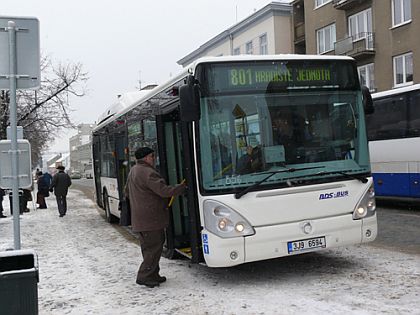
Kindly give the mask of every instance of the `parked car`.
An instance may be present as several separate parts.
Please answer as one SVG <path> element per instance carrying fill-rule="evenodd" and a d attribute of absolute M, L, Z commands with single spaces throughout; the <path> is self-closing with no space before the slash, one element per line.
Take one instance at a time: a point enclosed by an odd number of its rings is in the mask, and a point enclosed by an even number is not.
<path fill-rule="evenodd" d="M 81 173 L 79 172 L 72 172 L 70 176 L 71 179 L 81 179 L 82 177 Z"/>
<path fill-rule="evenodd" d="M 86 170 L 84 174 L 85 178 L 88 179 L 92 179 L 93 177 L 93 175 L 92 170 Z"/>

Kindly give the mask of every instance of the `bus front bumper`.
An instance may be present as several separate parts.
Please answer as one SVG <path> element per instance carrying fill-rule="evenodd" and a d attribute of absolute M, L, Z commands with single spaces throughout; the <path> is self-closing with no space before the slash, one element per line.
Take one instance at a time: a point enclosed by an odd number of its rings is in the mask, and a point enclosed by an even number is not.
<path fill-rule="evenodd" d="M 270 226 L 256 227 L 254 235 L 245 237 L 223 239 L 205 230 L 202 231 L 204 260 L 209 267 L 225 267 L 237 265 L 244 263 L 275 258 L 319 250 L 373 241 L 377 235 L 377 221 L 376 214 L 370 217 L 359 220 L 353 220 L 351 214 L 340 216 L 289 223 Z M 291 246 L 290 242 L 298 242 L 305 241 L 306 245 L 308 240 L 323 240 L 323 243 L 318 247 L 290 252 Z"/>

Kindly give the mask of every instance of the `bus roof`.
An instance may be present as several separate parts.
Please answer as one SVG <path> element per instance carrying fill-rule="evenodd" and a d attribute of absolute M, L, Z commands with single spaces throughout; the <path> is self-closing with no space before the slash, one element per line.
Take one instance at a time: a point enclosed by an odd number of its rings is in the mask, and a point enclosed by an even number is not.
<path fill-rule="evenodd" d="M 107 108 L 105 112 L 101 114 L 98 118 L 98 125 L 105 121 L 116 114 L 120 112 L 126 108 L 130 105 L 136 100 L 150 93 L 150 90 L 145 90 L 143 91 L 138 91 L 128 92 L 119 96 L 117 100 L 111 106 Z"/>
<path fill-rule="evenodd" d="M 189 74 L 194 74 L 196 67 L 200 64 L 208 63 L 252 61 L 293 60 L 355 60 L 352 58 L 347 56 L 325 55 L 310 55 L 288 54 L 279 54 L 275 55 L 240 55 L 230 56 L 208 57 L 201 57 L 183 69 L 183 71 L 179 74 L 163 84 L 158 86 L 151 90 L 130 92 L 124 94 L 100 116 L 99 115 L 97 126 L 92 130 L 94 132 L 109 124 L 146 100 L 164 91 Z"/>
<path fill-rule="evenodd" d="M 209 57 L 211 56 L 202 57 L 198 59 L 186 67 L 188 69 L 194 70 L 196 66 L 203 63 L 222 62 L 247 61 L 256 61 L 287 60 L 354 60 L 353 58 L 348 56 L 326 55 L 314 55 L 292 54 L 278 54 L 274 55 L 241 55 L 229 56 Z"/>
<path fill-rule="evenodd" d="M 420 84 L 416 84 L 414 85 L 413 85 L 397 88 L 380 92 L 374 93 L 372 94 L 372 98 L 375 99 L 383 97 L 388 96 L 394 95 L 411 91 L 415 90 L 420 89 Z"/>
<path fill-rule="evenodd" d="M 169 87 L 175 82 L 179 81 L 188 74 L 187 69 L 183 69 L 185 70 L 180 74 L 164 84 L 158 86 L 154 88 L 149 90 L 145 90 L 130 92 L 124 94 L 99 117 L 97 125 L 92 132 L 99 130 L 123 115 L 132 109 L 136 107 L 148 99 L 154 96 L 163 91 Z"/>

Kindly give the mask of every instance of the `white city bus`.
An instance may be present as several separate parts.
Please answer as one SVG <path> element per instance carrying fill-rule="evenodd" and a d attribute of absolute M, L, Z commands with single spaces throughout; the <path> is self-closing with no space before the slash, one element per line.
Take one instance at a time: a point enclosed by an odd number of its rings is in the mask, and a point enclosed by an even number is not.
<path fill-rule="evenodd" d="M 134 162 L 134 150 L 143 145 L 156 149 L 158 168 L 169 184 L 176 184 L 185 179 L 188 186 L 187 194 L 176 198 L 170 207 L 171 223 L 166 232 L 164 255 L 171 257 L 180 254 L 187 256 L 194 262 L 204 261 L 209 267 L 222 267 L 346 245 L 373 241 L 377 234 L 377 224 L 373 184 L 370 167 L 364 112 L 371 109 L 371 99 L 368 90 L 360 87 L 355 62 L 352 58 L 335 56 L 277 55 L 273 56 L 250 56 L 206 57 L 198 60 L 177 77 L 132 101 L 97 126 L 93 133 L 93 150 L 97 203 L 106 209 L 108 221 L 119 218 L 122 224 L 129 225 L 130 207 L 121 195 L 129 168 Z"/>
<path fill-rule="evenodd" d="M 416 200 L 420 200 L 420 165 L 420 84 L 413 85 L 377 93 L 372 95 L 376 114 L 367 116 L 367 121 L 371 162 L 376 194 L 379 196 L 394 199 L 400 198 Z"/>

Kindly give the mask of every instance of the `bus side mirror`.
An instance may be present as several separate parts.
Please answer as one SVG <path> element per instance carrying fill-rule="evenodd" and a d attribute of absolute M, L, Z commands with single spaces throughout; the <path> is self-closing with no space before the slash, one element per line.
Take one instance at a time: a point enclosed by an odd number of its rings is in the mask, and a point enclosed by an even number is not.
<path fill-rule="evenodd" d="M 374 113 L 374 109 L 372 97 L 368 87 L 364 86 L 361 87 L 361 88 L 363 99 L 363 104 L 365 115 L 373 114 Z"/>
<path fill-rule="evenodd" d="M 200 107 L 199 98 L 200 100 L 199 91 L 199 86 L 196 82 L 195 78 L 191 75 L 187 77 L 187 83 L 179 87 L 180 103 L 180 115 L 181 121 L 189 122 L 194 121 L 198 121 L 200 118 Z"/>

